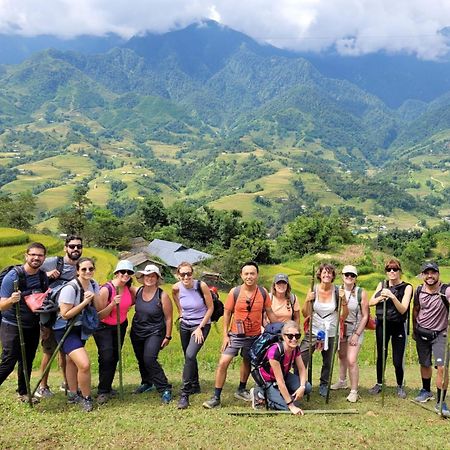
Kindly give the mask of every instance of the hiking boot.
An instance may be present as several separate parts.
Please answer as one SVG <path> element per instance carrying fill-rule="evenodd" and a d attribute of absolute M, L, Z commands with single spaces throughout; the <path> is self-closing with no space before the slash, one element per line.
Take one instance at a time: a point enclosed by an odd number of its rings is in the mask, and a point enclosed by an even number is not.
<path fill-rule="evenodd" d="M 418 396 L 415 397 L 414 401 L 422 403 L 425 403 L 430 400 L 433 400 L 434 398 L 433 394 L 425 389 L 422 388 L 419 392 Z"/>
<path fill-rule="evenodd" d="M 118 395 L 120 393 L 117 390 L 113 389 L 112 388 L 108 394 L 110 397 L 114 397 Z"/>
<path fill-rule="evenodd" d="M 69 391 L 67 395 L 67 403 L 71 404 L 75 404 L 80 403 L 80 402 L 82 398 L 78 393 L 79 392 L 75 393 Z"/>
<path fill-rule="evenodd" d="M 161 400 L 163 404 L 168 404 L 171 402 L 172 398 L 172 392 L 169 390 L 165 390 L 161 395 Z"/>
<path fill-rule="evenodd" d="M 189 406 L 189 399 L 187 395 L 183 394 L 181 394 L 177 407 L 179 409 L 187 409 Z"/>
<path fill-rule="evenodd" d="M 92 411 L 94 406 L 93 402 L 92 397 L 88 396 L 89 397 L 81 397 L 80 401 L 79 402 L 80 405 L 82 410 L 85 412 L 90 412 Z"/>
<path fill-rule="evenodd" d="M 403 386 L 397 386 L 397 396 L 402 399 L 406 399 L 407 395 L 405 390 L 404 390 Z"/>
<path fill-rule="evenodd" d="M 255 410 L 259 410 L 264 409 L 265 405 L 265 401 L 264 398 L 261 398 L 259 389 L 251 388 L 250 390 L 250 394 L 252 401 L 252 408 Z"/>
<path fill-rule="evenodd" d="M 241 400 L 248 402 L 251 402 L 252 400 L 250 393 L 247 389 L 239 389 L 234 393 L 234 397 Z"/>
<path fill-rule="evenodd" d="M 49 398 L 53 396 L 54 396 L 54 394 L 47 385 L 43 387 L 40 387 L 36 390 L 35 395 L 36 397 L 41 398 Z"/>
<path fill-rule="evenodd" d="M 330 388 L 332 390 L 347 389 L 347 381 L 345 380 L 339 380 L 339 381 L 331 385 Z"/>
<path fill-rule="evenodd" d="M 382 389 L 382 385 L 377 383 L 373 386 L 373 387 L 368 390 L 369 394 L 374 395 L 381 393 Z"/>
<path fill-rule="evenodd" d="M 97 403 L 100 405 L 105 404 L 109 401 L 110 397 L 110 394 L 106 393 L 102 393 L 97 396 Z"/>
<path fill-rule="evenodd" d="M 319 389 L 319 395 L 323 397 L 326 397 L 328 392 L 328 389 L 326 384 L 320 384 Z"/>
<path fill-rule="evenodd" d="M 18 394 L 18 397 L 17 397 L 20 402 L 27 403 L 29 402 L 29 399 L 27 394 Z M 36 404 L 39 403 L 40 399 L 34 396 L 33 396 L 31 400 L 32 400 L 32 404 Z"/>
<path fill-rule="evenodd" d="M 442 416 L 448 418 L 450 417 L 450 412 L 448 409 L 446 402 L 443 402 L 442 407 Z M 440 403 L 436 403 L 435 409 L 435 413 L 440 414 Z"/>
<path fill-rule="evenodd" d="M 346 399 L 348 401 L 352 403 L 356 403 L 357 402 L 359 398 L 358 391 L 354 390 L 351 390 L 349 394 Z"/>
<path fill-rule="evenodd" d="M 217 408 L 221 406 L 221 402 L 219 397 L 214 396 L 209 400 L 205 401 L 202 405 L 204 408 L 208 409 L 212 409 Z"/>
<path fill-rule="evenodd" d="M 146 383 L 142 383 L 141 385 L 136 388 L 133 392 L 133 394 L 140 394 L 144 393 L 149 392 L 155 389 L 155 387 L 151 384 Z"/>

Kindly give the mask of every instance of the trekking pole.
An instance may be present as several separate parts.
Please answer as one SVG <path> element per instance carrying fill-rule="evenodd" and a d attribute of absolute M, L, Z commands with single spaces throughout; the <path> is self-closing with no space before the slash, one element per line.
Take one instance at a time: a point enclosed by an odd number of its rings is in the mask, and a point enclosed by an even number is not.
<path fill-rule="evenodd" d="M 340 338 L 340 321 L 342 302 L 342 296 L 340 291 L 339 294 L 338 301 L 337 320 L 336 333 L 333 344 L 331 364 L 328 382 L 327 389 L 326 400 L 326 404 L 329 404 L 330 389 L 332 381 L 333 372 L 335 357 L 337 351 Z"/>
<path fill-rule="evenodd" d="M 383 313 L 382 336 L 382 391 L 381 389 L 382 397 L 382 407 L 384 407 L 385 393 L 385 379 L 386 357 L 386 298 L 384 298 L 383 303 Z"/>
<path fill-rule="evenodd" d="M 23 373 L 25 380 L 29 405 L 32 409 L 33 405 L 31 392 L 30 385 L 30 379 L 28 373 L 26 354 L 25 342 L 24 338 L 22 321 L 21 317 L 20 308 L 20 304 L 21 298 L 16 304 L 16 316 L 19 334 L 21 353 Z M 16 279 L 14 282 L 14 292 L 18 292 L 18 282 Z"/>
<path fill-rule="evenodd" d="M 308 359 L 308 381 L 312 386 L 312 360 L 313 356 L 312 347 L 312 326 L 313 316 L 312 318 L 313 312 L 313 303 L 311 303 L 311 311 L 309 317 L 309 327 L 308 332 L 309 336 Z M 314 264 L 312 267 L 311 280 L 311 284 L 310 288 L 311 292 L 314 292 L 315 272 Z M 310 397 L 310 392 L 307 395 L 307 400 L 309 403 Z"/>
<path fill-rule="evenodd" d="M 449 369 L 449 322 L 447 325 L 447 329 L 446 344 L 444 352 L 444 367 L 442 384 L 441 389 L 441 395 L 439 407 L 439 414 L 443 419 L 444 417 L 442 414 L 443 408 L 443 404 L 444 402 L 442 397 L 444 392 L 447 388 L 444 391 L 444 386 L 448 377 Z"/>
<path fill-rule="evenodd" d="M 121 339 L 121 335 L 120 312 L 120 301 L 119 304 L 116 304 L 116 311 L 117 333 L 118 356 L 119 376 L 119 396 L 120 400 L 123 400 L 123 377 L 122 358 L 121 346 L 122 344 Z M 116 291 L 117 295 L 121 295 L 121 289 L 117 286 Z"/>
<path fill-rule="evenodd" d="M 58 343 L 45 368 L 33 391 L 32 392 L 32 396 L 34 396 L 35 392 L 36 392 L 45 376 L 47 375 L 51 368 L 51 366 L 54 360 L 58 354 L 65 340 L 69 334 L 73 327 L 75 323 L 75 317 L 70 320 L 70 321 L 59 343 Z M 67 385 L 66 388 L 67 390 Z"/>

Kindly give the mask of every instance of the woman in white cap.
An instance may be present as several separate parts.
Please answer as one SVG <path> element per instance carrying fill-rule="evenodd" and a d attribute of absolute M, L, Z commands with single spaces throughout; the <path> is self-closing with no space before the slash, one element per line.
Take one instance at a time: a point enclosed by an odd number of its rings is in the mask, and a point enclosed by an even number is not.
<path fill-rule="evenodd" d="M 272 308 L 273 312 L 276 317 L 276 321 L 285 323 L 290 320 L 294 320 L 298 324 L 300 320 L 300 307 L 296 296 L 291 291 L 291 284 L 290 286 L 288 275 L 280 273 L 275 275 L 270 292 L 270 296 L 272 303 Z M 265 324 L 269 321 L 265 316 Z"/>
<path fill-rule="evenodd" d="M 359 375 L 358 356 L 363 340 L 363 335 L 365 327 L 369 318 L 369 305 L 366 291 L 362 288 L 356 285 L 358 273 L 356 267 L 352 265 L 346 265 L 342 270 L 343 285 L 349 313 L 345 321 L 344 333 L 340 343 L 339 353 L 338 351 L 340 365 L 339 372 L 339 381 L 330 386 L 332 390 L 343 389 L 347 389 L 347 370 L 349 375 L 351 389 L 347 399 L 349 402 L 356 403 L 359 397 L 358 393 Z"/>
<path fill-rule="evenodd" d="M 206 283 L 200 281 L 193 278 L 193 266 L 188 262 L 181 262 L 177 268 L 177 275 L 180 281 L 174 284 L 172 288 L 172 295 L 178 310 L 180 322 L 180 337 L 185 360 L 182 377 L 183 381 L 180 398 L 178 405 L 178 409 L 186 409 L 189 405 L 189 395 L 200 392 L 197 356 L 205 341 L 210 331 L 210 318 L 213 312 L 213 302 L 210 290 Z"/>
<path fill-rule="evenodd" d="M 159 287 L 161 276 L 159 268 L 152 264 L 146 266 L 144 270 L 137 271 L 137 279 L 143 285 L 136 291 L 135 312 L 132 323 L 130 337 L 138 363 L 141 376 L 142 384 L 153 385 L 161 395 L 161 399 L 164 404 L 168 404 L 172 399 L 172 387 L 169 383 L 163 369 L 158 360 L 159 351 L 167 346 L 172 338 L 172 332 L 173 314 L 172 303 L 168 295 Z"/>
<path fill-rule="evenodd" d="M 112 386 L 119 357 L 117 325 L 117 307 L 119 309 L 121 344 L 123 344 L 128 324 L 127 313 L 134 303 L 135 292 L 135 288 L 131 287 L 132 279 L 134 272 L 133 264 L 127 260 L 119 261 L 114 271 L 114 278 L 103 285 L 96 301 L 95 306 L 98 312 L 100 323 L 99 327 L 94 334 L 94 337 L 98 350 L 99 378 L 97 403 L 102 404 L 106 403 L 114 393 Z"/>

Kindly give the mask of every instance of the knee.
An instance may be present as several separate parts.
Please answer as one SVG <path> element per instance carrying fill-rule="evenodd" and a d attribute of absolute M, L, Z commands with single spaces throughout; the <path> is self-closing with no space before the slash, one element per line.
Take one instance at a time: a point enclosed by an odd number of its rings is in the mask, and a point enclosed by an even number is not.
<path fill-rule="evenodd" d="M 81 361 L 77 366 L 78 371 L 85 373 L 89 373 L 90 371 L 90 361 L 88 360 L 84 360 L 86 361 Z"/>
<path fill-rule="evenodd" d="M 231 361 L 232 360 L 228 359 L 221 358 L 219 361 L 217 369 L 217 371 L 222 372 L 226 372 Z"/>

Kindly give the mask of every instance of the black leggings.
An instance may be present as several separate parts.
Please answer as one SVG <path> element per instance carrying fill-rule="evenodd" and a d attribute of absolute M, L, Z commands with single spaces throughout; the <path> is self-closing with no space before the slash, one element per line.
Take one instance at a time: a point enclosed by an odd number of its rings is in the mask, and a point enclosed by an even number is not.
<path fill-rule="evenodd" d="M 388 345 L 391 338 L 392 340 L 392 353 L 393 363 L 395 370 L 397 385 L 402 387 L 404 376 L 404 358 L 406 347 L 406 322 L 398 322 L 386 321 L 386 348 L 384 357 L 386 362 L 388 351 Z M 382 320 L 378 320 L 376 327 L 377 363 L 376 361 L 377 371 L 377 383 L 381 384 L 383 378 L 382 369 L 383 359 L 382 361 L 383 343 L 383 327 Z"/>

